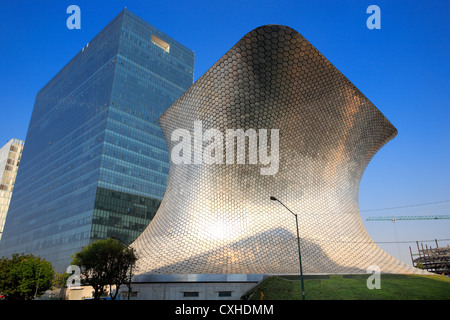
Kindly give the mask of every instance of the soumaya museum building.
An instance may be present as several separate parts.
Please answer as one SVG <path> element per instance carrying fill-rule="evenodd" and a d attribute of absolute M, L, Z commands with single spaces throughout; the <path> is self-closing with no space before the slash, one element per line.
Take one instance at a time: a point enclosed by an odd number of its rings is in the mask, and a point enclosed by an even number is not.
<path fill-rule="evenodd" d="M 397 135 L 397 130 L 389 121 L 362 93 L 298 32 L 286 26 L 268 25 L 249 32 L 181 96 L 159 119 L 173 160 L 181 150 L 179 139 L 190 138 L 191 155 L 182 161 L 171 161 L 167 190 L 157 214 L 145 231 L 133 244 L 139 255 L 135 281 L 145 283 L 167 278 L 188 281 L 206 281 L 212 279 L 226 281 L 251 281 L 261 274 L 299 274 L 296 222 L 290 211 L 297 214 L 304 274 L 362 274 L 375 265 L 382 273 L 415 273 L 420 271 L 388 255 L 373 242 L 363 226 L 358 207 L 359 184 L 365 169 L 376 152 Z M 271 157 L 277 162 L 275 170 L 263 171 L 274 165 L 265 160 Z M 195 141 L 200 121 L 204 134 Z M 203 155 L 203 161 L 194 161 L 197 154 Z M 251 154 L 261 158 L 251 160 Z"/>
<path fill-rule="evenodd" d="M 137 299 L 239 299 L 244 292 L 266 275 L 299 274 L 299 242 L 304 274 L 362 274 L 375 265 L 382 273 L 415 273 L 420 271 L 390 256 L 374 243 L 363 225 L 358 206 L 359 185 L 364 171 L 376 152 L 397 135 L 397 129 L 357 88 L 299 33 L 287 26 L 267 25 L 254 29 L 245 35 L 193 84 L 194 53 L 125 9 L 74 57 L 37 95 L 0 247 L 0 256 L 27 251 L 48 259 L 59 273 L 65 271 L 74 253 L 94 240 L 116 236 L 136 249 L 138 260 L 133 272 L 133 297 Z"/>

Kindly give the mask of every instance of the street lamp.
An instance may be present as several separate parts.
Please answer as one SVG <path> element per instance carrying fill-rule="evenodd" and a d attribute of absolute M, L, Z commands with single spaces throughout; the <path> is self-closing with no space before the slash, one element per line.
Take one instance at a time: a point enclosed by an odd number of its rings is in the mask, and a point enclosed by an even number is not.
<path fill-rule="evenodd" d="M 131 290 L 132 271 L 132 264 L 130 261 L 130 274 L 129 279 L 128 292 L 128 296 L 127 300 L 130 300 Z M 111 237 L 111 238 L 119 241 L 129 248 L 131 247 L 126 243 L 120 239 L 114 236 Z"/>
<path fill-rule="evenodd" d="M 298 215 L 293 212 L 285 205 L 279 200 L 276 198 L 272 196 L 271 195 L 270 200 L 279 202 L 284 207 L 295 216 L 296 222 L 297 235 L 298 253 L 299 259 L 300 273 L 302 292 L 302 300 L 306 300 L 305 299 L 304 283 L 303 278 L 302 263 L 301 258 L 300 241 L 298 223 Z"/>

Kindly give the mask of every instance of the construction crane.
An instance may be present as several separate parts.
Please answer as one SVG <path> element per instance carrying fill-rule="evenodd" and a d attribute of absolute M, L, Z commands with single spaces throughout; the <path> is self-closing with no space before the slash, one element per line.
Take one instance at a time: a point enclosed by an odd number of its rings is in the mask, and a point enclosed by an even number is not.
<path fill-rule="evenodd" d="M 385 216 L 369 217 L 365 220 L 368 221 L 390 221 L 395 222 L 399 220 L 433 220 L 446 219 L 450 219 L 450 215 L 429 215 L 427 216 Z"/>
<path fill-rule="evenodd" d="M 449 274 L 450 268 L 450 247 L 438 247 L 438 243 L 436 239 L 436 248 L 428 248 L 427 245 L 425 250 L 422 243 L 422 251 L 419 247 L 419 244 L 417 243 L 418 254 L 413 254 L 410 246 L 409 248 L 412 264 L 414 267 L 423 269 L 438 274 Z M 366 221 L 393 221 L 395 236 L 398 243 L 397 231 L 394 223 L 399 220 L 433 220 L 450 219 L 450 215 L 424 215 L 422 216 L 384 216 L 368 217 Z M 397 243 L 397 249 L 400 257 L 400 247 Z"/>

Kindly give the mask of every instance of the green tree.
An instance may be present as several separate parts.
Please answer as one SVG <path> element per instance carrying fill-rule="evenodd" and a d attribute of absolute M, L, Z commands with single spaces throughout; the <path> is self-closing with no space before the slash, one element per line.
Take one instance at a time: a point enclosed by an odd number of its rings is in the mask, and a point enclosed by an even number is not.
<path fill-rule="evenodd" d="M 132 269 L 137 259 L 133 249 L 129 247 L 121 245 L 122 249 L 120 252 L 117 247 L 116 253 L 111 261 L 109 270 L 110 278 L 109 284 L 110 288 L 110 295 L 112 300 L 115 300 L 119 291 L 119 288 L 124 284 L 130 285 L 130 292 L 131 290 L 131 285 L 130 281 Z M 115 294 L 112 293 L 112 286 L 116 287 Z"/>
<path fill-rule="evenodd" d="M 53 280 L 52 281 L 52 290 L 59 289 L 59 299 L 64 300 L 65 298 L 65 290 L 67 287 L 67 281 L 70 275 L 68 273 L 64 272 L 65 273 L 56 273 Z"/>
<path fill-rule="evenodd" d="M 54 271 L 50 262 L 30 254 L 26 255 L 22 254 L 23 255 L 14 254 L 10 259 L 2 257 L 0 260 L 0 291 L 10 300 L 30 300 L 36 298 L 52 287 L 52 280 L 54 276 Z"/>
<path fill-rule="evenodd" d="M 109 238 L 105 240 L 99 240 L 82 249 L 73 256 L 73 264 L 79 266 L 81 270 L 82 280 L 84 284 L 92 286 L 94 290 L 94 299 L 99 299 L 104 293 L 107 286 L 111 287 L 116 286 L 114 295 L 110 289 L 111 299 L 115 299 L 121 285 L 128 283 L 129 275 L 128 271 L 135 263 L 137 259 L 132 248 L 127 247 L 119 241 L 114 239 Z"/>
<path fill-rule="evenodd" d="M 64 272 L 65 273 L 56 273 L 53 280 L 52 279 L 52 284 L 53 288 L 57 289 L 61 289 L 67 287 L 67 281 L 70 275 L 68 273 Z"/>

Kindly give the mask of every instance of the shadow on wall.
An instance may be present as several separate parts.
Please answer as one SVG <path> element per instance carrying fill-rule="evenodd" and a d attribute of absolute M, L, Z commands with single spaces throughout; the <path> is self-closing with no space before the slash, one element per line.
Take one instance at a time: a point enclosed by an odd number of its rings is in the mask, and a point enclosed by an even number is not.
<path fill-rule="evenodd" d="M 138 276 L 161 274 L 210 274 L 210 265 L 214 264 L 214 270 L 221 270 L 223 274 L 280 274 L 280 270 L 284 270 L 284 274 L 296 274 L 300 273 L 297 240 L 293 234 L 284 228 L 275 228 L 268 231 L 256 234 L 241 240 L 221 246 L 215 249 L 182 261 L 164 266 L 141 274 L 137 272 Z M 324 266 L 332 273 L 366 273 L 366 270 L 341 266 L 329 259 L 319 245 L 305 239 L 300 239 L 302 254 L 303 273 L 316 273 L 323 272 Z"/>

